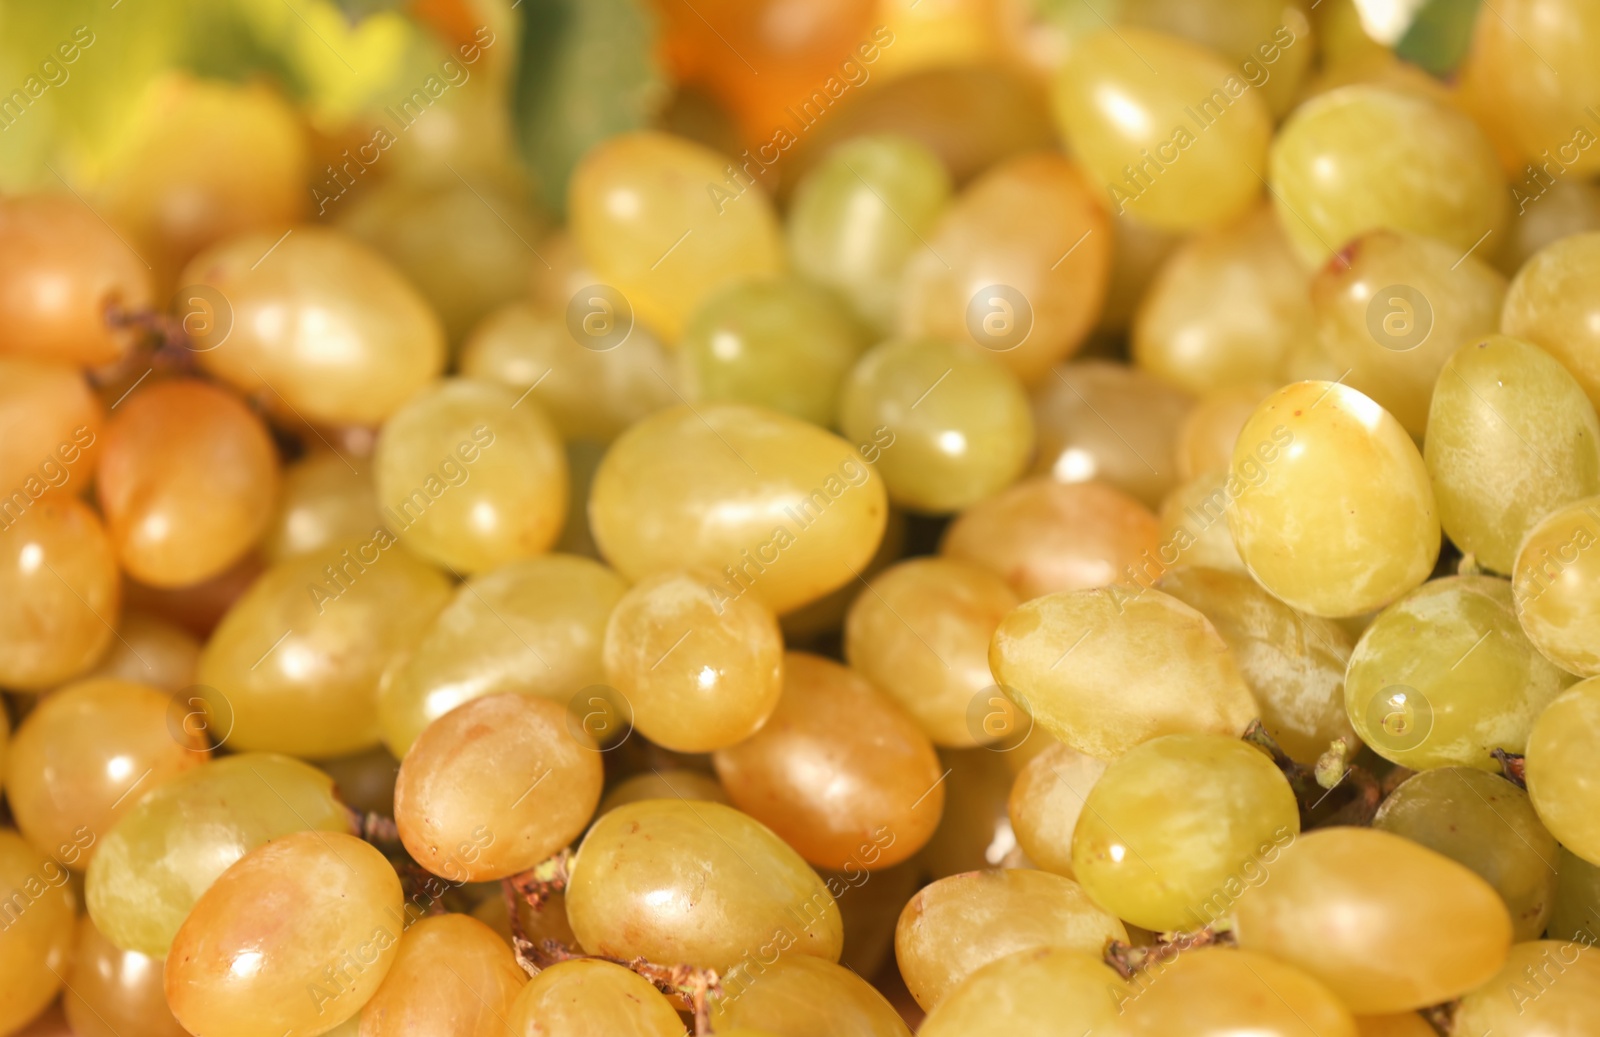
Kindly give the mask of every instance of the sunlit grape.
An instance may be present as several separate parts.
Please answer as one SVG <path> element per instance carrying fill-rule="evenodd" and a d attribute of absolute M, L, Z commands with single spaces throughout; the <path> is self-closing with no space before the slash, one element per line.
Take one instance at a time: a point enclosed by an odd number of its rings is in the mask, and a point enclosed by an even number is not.
<path fill-rule="evenodd" d="M 1586 676 L 1600 675 L 1600 553 L 1592 550 L 1600 540 L 1600 497 L 1590 497 L 1551 511 L 1528 532 L 1517 552 L 1513 573 L 1513 591 L 1517 616 L 1527 637 L 1545 656 L 1568 671 Z"/>
<path fill-rule="evenodd" d="M 1600 678 L 1589 678 L 1568 689 L 1540 713 L 1527 740 L 1525 764 L 1528 790 L 1539 819 L 1568 850 L 1592 863 L 1600 863 L 1600 819 L 1592 808 L 1591 799 L 1600 759 L 1595 750 L 1595 738 L 1600 729 Z"/>
<path fill-rule="evenodd" d="M 1600 272 L 1600 231 L 1564 236 L 1531 257 L 1513 279 L 1507 293 L 1500 331 L 1536 344 L 1561 362 L 1587 393 L 1591 402 L 1600 408 L 1600 294 L 1594 287 L 1596 277 Z"/>
<path fill-rule="evenodd" d="M 1008 811 L 1017 842 L 1030 861 L 1043 870 L 1073 878 L 1072 837 L 1086 797 L 1107 766 L 1106 762 L 1059 743 L 1054 743 L 1028 762 L 1017 775 L 1008 803 Z"/>

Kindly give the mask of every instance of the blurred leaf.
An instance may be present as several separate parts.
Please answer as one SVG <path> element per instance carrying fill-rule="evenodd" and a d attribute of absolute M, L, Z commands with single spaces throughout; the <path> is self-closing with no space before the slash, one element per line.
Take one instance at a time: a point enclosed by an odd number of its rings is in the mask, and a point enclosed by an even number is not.
<path fill-rule="evenodd" d="M 1394 50 L 1398 56 L 1423 68 L 1436 76 L 1446 76 L 1454 72 L 1466 55 L 1469 47 L 1480 0 L 1433 0 L 1424 5 Z"/>
<path fill-rule="evenodd" d="M 565 212 L 567 180 L 578 160 L 594 144 L 610 136 L 645 126 L 665 98 L 665 83 L 655 55 L 656 19 L 643 0 L 523 0 L 524 21 L 522 54 L 513 99 L 519 142 L 526 160 L 536 175 L 544 203 L 557 212 Z"/>

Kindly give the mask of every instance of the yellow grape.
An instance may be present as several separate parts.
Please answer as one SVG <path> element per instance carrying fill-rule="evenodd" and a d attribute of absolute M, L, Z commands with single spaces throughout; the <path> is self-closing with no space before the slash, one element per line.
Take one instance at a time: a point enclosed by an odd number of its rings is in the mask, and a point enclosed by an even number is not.
<path fill-rule="evenodd" d="M 1226 520 L 1227 489 L 1230 479 L 1229 471 L 1225 468 L 1197 476 L 1173 489 L 1163 501 L 1159 510 L 1160 536 L 1153 560 L 1148 552 L 1143 558 L 1145 577 L 1164 569 L 1164 555 L 1171 555 L 1177 564 L 1214 569 L 1248 575 L 1248 570 L 1239 554 Z"/>
<path fill-rule="evenodd" d="M 790 954 L 771 960 L 761 958 L 723 975 L 724 997 L 715 1003 L 711 1016 L 717 1035 L 751 1030 L 756 1034 L 769 1033 L 775 1037 L 808 1037 L 825 1034 L 831 1037 L 911 1037 L 911 1032 L 893 1006 L 874 987 L 848 969 L 821 958 Z"/>
<path fill-rule="evenodd" d="M 0 828 L 0 887 L 8 894 L 0 914 L 5 924 L 0 931 L 0 1033 L 10 1034 L 19 1030 L 53 1000 L 69 968 L 74 940 L 75 897 L 68 885 L 69 873 L 61 863 L 38 852 L 12 829 Z"/>
<path fill-rule="evenodd" d="M 1517 552 L 1513 574 L 1513 592 L 1518 619 L 1527 637 L 1544 655 L 1568 671 L 1585 676 L 1600 675 L 1600 552 L 1592 550 L 1600 541 L 1600 497 L 1590 497 L 1552 510 L 1529 531 Z"/>
<path fill-rule="evenodd" d="M 1185 0 L 1122 0 L 1117 10 L 1122 21 L 1179 35 L 1207 47 L 1233 64 L 1254 89 L 1260 89 L 1274 116 L 1281 116 L 1297 99 L 1304 75 L 1316 56 L 1307 15 L 1291 0 L 1206 0 L 1196 3 Z"/>
<path fill-rule="evenodd" d="M 117 626 L 117 638 L 92 670 L 82 676 L 84 680 L 95 678 L 134 682 L 148 685 L 174 694 L 192 686 L 201 648 L 198 639 L 189 631 L 154 613 L 126 608 Z"/>
<path fill-rule="evenodd" d="M 671 1002 L 648 981 L 627 968 L 605 961 L 583 959 L 560 962 L 542 971 L 522 988 L 502 1025 L 493 1032 L 518 1037 L 683 1037 L 685 1029 Z"/>
<path fill-rule="evenodd" d="M 200 896 L 174 940 L 166 961 L 165 986 L 171 1011 L 191 1033 L 221 1037 L 309 1037 L 326 1032 L 356 1013 L 373 995 L 396 960 L 404 926 L 401 881 L 385 857 L 371 845 L 348 834 L 309 831 L 290 834 L 252 850 L 229 868 Z"/>
<path fill-rule="evenodd" d="M 82 373 L 70 365 L 5 355 L 0 348 L 0 429 L 5 430 L 0 450 L 0 514 L 7 525 L 21 515 L 33 501 L 57 488 L 70 487 L 67 492 L 75 495 L 87 488 L 101 448 L 106 414 L 104 407 L 95 397 Z"/>
<path fill-rule="evenodd" d="M 72 970 L 67 976 L 62 1003 L 74 1037 L 185 1037 L 189 1033 L 181 1027 L 167 1006 L 163 984 L 163 960 L 117 947 L 96 929 L 90 917 L 79 917 L 72 955 Z"/>
<path fill-rule="evenodd" d="M 1287 385 L 1264 401 L 1242 430 L 1235 447 L 1227 491 L 1227 520 L 1242 559 L 1262 585 L 1292 607 L 1315 616 L 1344 617 L 1379 608 L 1420 584 L 1430 574 L 1440 549 L 1440 527 L 1432 490 L 1420 452 L 1400 424 L 1369 397 L 1336 383 L 1312 381 Z"/>
<path fill-rule="evenodd" d="M 90 668 L 102 654 L 113 637 L 121 595 L 120 578 L 112 544 L 95 513 L 74 497 L 55 495 L 37 501 L 17 520 L 7 514 L 0 544 L 0 686 L 21 691 L 37 691 L 52 687 Z"/>
<path fill-rule="evenodd" d="M 1277 387 L 1274 383 L 1256 382 L 1209 392 L 1198 401 L 1178 428 L 1174 447 L 1175 465 L 1179 479 L 1190 481 L 1200 476 L 1226 471 L 1231 462 L 1232 452 L 1239 432 L 1259 404 Z M 1162 500 L 1163 506 L 1172 495 L 1170 491 Z"/>
<path fill-rule="evenodd" d="M 394 814 L 403 844 L 414 859 L 430 871 L 455 883 L 495 880 L 525 871 L 570 843 L 587 825 L 598 802 L 604 775 L 599 753 L 582 730 L 573 731 L 565 706 L 539 697 L 508 693 L 473 699 L 428 725 L 402 760 L 394 795 Z"/>
<path fill-rule="evenodd" d="M 606 793 L 595 813 L 599 816 L 619 807 L 644 800 L 657 799 L 679 799 L 720 803 L 730 805 L 728 794 L 716 777 L 696 771 L 683 769 L 660 769 L 632 776 L 618 783 Z"/>
<path fill-rule="evenodd" d="M 1008 801 L 1008 813 L 1017 843 L 1029 860 L 1043 870 L 1071 878 L 1075 877 L 1072 859 L 1072 837 L 1087 796 L 1108 765 L 1106 761 L 1081 753 L 1067 745 L 1053 742 L 1030 760 L 1018 773 Z"/>
<path fill-rule="evenodd" d="M 1596 734 L 1600 729 L 1600 678 L 1590 678 L 1572 686 L 1540 713 L 1528 736 L 1525 761 L 1528 792 L 1541 821 L 1568 850 L 1592 864 L 1600 863 L 1600 821 L 1592 807 L 1592 792 L 1600 778 L 1600 759 L 1596 753 Z"/>
<path fill-rule="evenodd" d="M 1322 983 L 1306 973 L 1265 955 L 1224 947 L 1200 947 L 1184 951 L 1174 960 L 1136 976 L 1130 985 L 1135 988 L 1125 1014 L 1127 1037 L 1164 1037 L 1176 1033 L 1200 1037 L 1223 1037 L 1246 1033 L 1254 1037 L 1298 1037 L 1304 1033 L 1324 1037 L 1359 1037 L 1356 1022 L 1340 999 Z"/>
<path fill-rule="evenodd" d="M 370 464 L 356 462 L 330 450 L 315 452 L 285 468 L 281 492 L 260 546 L 266 560 L 274 563 L 308 553 L 350 537 L 369 537 L 382 525 Z"/>
<path fill-rule="evenodd" d="M 1560 361 L 1583 388 L 1592 403 L 1600 410 L 1600 293 L 1593 287 L 1600 272 L 1600 231 L 1565 236 L 1540 250 L 1516 273 L 1507 292 L 1500 330 L 1505 334 L 1530 341 Z"/>
<path fill-rule="evenodd" d="M 502 1037 L 511 1008 L 528 979 L 509 948 L 491 928 L 472 918 L 455 913 L 420 918 L 400 937 L 399 948 L 386 977 L 359 1013 L 362 1037 L 407 1037 L 414 1034 L 437 1034 L 455 1037 Z"/>
<path fill-rule="evenodd" d="M 1515 944 L 1500 972 L 1463 998 L 1454 1018 L 1455 1032 L 1463 1034 L 1491 1034 L 1497 1037 L 1553 1037 L 1564 1034 L 1580 1034 L 1590 1027 L 1600 1007 L 1600 962 L 1591 935 L 1581 941 L 1537 940 Z"/>
<path fill-rule="evenodd" d="M 1127 988 L 1121 976 L 1103 961 L 1099 954 L 1047 946 L 1018 952 L 990 963 L 973 973 L 929 1012 L 918 1037 L 1059 1037 L 1063 1034 L 1112 1033 L 1119 1022 L 1118 1005 Z"/>

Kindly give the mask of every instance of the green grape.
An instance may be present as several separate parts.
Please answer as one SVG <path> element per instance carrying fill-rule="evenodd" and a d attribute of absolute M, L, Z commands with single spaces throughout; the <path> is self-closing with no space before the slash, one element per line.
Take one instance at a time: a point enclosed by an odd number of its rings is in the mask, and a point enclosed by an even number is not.
<path fill-rule="evenodd" d="M 1200 475 L 1175 487 L 1163 501 L 1159 510 L 1159 545 L 1165 547 L 1177 564 L 1247 574 L 1248 570 L 1239 554 L 1226 520 L 1227 487 L 1230 480 L 1229 472 L 1225 469 Z M 1143 559 L 1146 574 L 1160 566 L 1150 565 L 1151 556 L 1147 554 Z M 1159 557 L 1160 546 L 1154 549 Z"/>
<path fill-rule="evenodd" d="M 1097 359 L 1060 366 L 1033 391 L 1033 403 L 1039 443 L 1033 470 L 1067 484 L 1096 480 L 1108 483 L 1154 508 L 1176 483 L 1177 470 L 1173 452 L 1178 430 L 1194 406 L 1192 398 L 1140 369 Z"/>
<path fill-rule="evenodd" d="M 1345 375 L 1345 383 L 1376 400 L 1419 441 L 1430 428 L 1430 400 L 1449 360 L 1468 339 L 1496 331 L 1505 290 L 1505 279 L 1475 254 L 1464 256 L 1456 245 L 1388 228 L 1367 231 L 1344 246 L 1338 260 L 1325 264 L 1310 284 L 1318 345 Z"/>
<path fill-rule="evenodd" d="M 598 751 L 585 734 L 571 731 L 564 705 L 534 696 L 506 693 L 474 699 L 437 719 L 422 732 L 401 763 L 394 796 L 394 814 L 402 841 L 414 860 L 433 873 L 457 883 L 498 880 L 529 869 L 571 842 L 586 827 L 599 800 L 604 774 Z"/>
<path fill-rule="evenodd" d="M 843 940 L 838 909 L 829 889 L 799 855 L 758 822 L 722 804 L 675 799 L 644 801 L 622 806 L 598 818 L 585 837 L 571 866 L 566 900 L 569 920 L 584 949 L 596 954 L 726 970 L 744 960 L 768 961 L 775 953 L 837 960 Z"/>
<path fill-rule="evenodd" d="M 605 961 L 581 959 L 561 962 L 541 971 L 520 991 L 503 1025 L 493 1032 L 520 1037 L 663 1037 L 682 1037 L 685 1030 L 671 1002 L 644 978 L 624 967 Z"/>
<path fill-rule="evenodd" d="M 1600 540 L 1600 497 L 1590 497 L 1553 510 L 1529 531 L 1518 550 L 1514 567 L 1513 592 L 1519 621 L 1528 638 L 1548 658 L 1570 672 L 1585 676 L 1600 674 L 1600 581 L 1600 554 L 1591 550 Z"/>
<path fill-rule="evenodd" d="M 1176 470 L 1180 479 L 1187 481 L 1202 475 L 1227 471 L 1239 432 L 1260 403 L 1275 390 L 1277 383 L 1261 381 L 1209 392 L 1198 401 L 1178 428 L 1174 448 Z"/>
<path fill-rule="evenodd" d="M 1099 954 L 1109 940 L 1127 941 L 1127 931 L 1118 919 L 1095 904 L 1076 881 L 1029 868 L 967 873 L 944 878 L 920 890 L 907 904 L 895 929 L 895 951 L 900 971 L 911 994 L 924 1009 L 932 1009 L 979 968 L 1021 951 L 1049 947 Z"/>
<path fill-rule="evenodd" d="M 676 402 L 676 372 L 660 344 L 641 327 L 633 327 L 622 341 L 608 348 L 592 348 L 571 334 L 562 310 L 529 302 L 512 302 L 488 315 L 473 331 L 462 348 L 459 372 L 466 377 L 505 384 L 538 404 L 565 438 L 608 442 L 643 416 Z"/>
<path fill-rule="evenodd" d="M 1008 800 L 1008 814 L 1018 845 L 1029 860 L 1042 870 L 1072 878 L 1076 877 L 1072 857 L 1072 837 L 1087 795 L 1107 767 L 1107 762 L 1082 753 L 1062 743 L 1053 743 L 1029 761 L 1018 773 Z"/>
<path fill-rule="evenodd" d="M 1463 865 L 1391 833 L 1352 827 L 1333 827 L 1300 835 L 1266 870 L 1266 877 L 1244 889 L 1236 904 L 1234 929 L 1240 949 L 1262 953 L 1296 967 L 1325 984 L 1353 1013 L 1374 1014 L 1410 1011 L 1457 997 L 1490 979 L 1505 961 L 1512 930 L 1510 916 L 1495 889 Z"/>
<path fill-rule="evenodd" d="M 1532 342 L 1560 361 L 1583 388 L 1592 403 L 1600 410 L 1600 311 L 1600 293 L 1593 288 L 1600 271 L 1600 232 L 1587 232 L 1561 238 L 1534 255 L 1515 275 L 1507 292 L 1500 330 L 1505 334 Z"/>
<path fill-rule="evenodd" d="M 829 286 L 847 300 L 857 316 L 882 335 L 891 331 L 904 268 L 925 246 L 925 240 L 951 198 L 950 176 L 936 155 L 915 139 L 888 134 L 854 137 L 830 151 L 798 184 L 791 202 L 787 225 L 788 252 L 797 271 L 815 282 Z"/>
<path fill-rule="evenodd" d="M 270 567 L 232 606 L 202 651 L 198 674 L 211 724 L 234 748 L 328 757 L 371 747 L 379 740 L 377 693 L 380 677 L 395 654 L 413 643 L 445 605 L 451 592 L 448 578 L 405 552 L 385 530 L 369 540 L 348 540 Z"/>
<path fill-rule="evenodd" d="M 358 470 L 354 463 L 331 451 L 318 451 L 285 468 L 281 492 L 261 544 L 261 552 L 268 561 L 274 563 L 312 552 L 347 538 L 372 536 L 383 524 L 369 465 Z"/>
<path fill-rule="evenodd" d="M 1549 916 L 1548 935 L 1552 938 L 1567 940 L 1578 939 L 1580 934 L 1585 934 L 1592 939 L 1600 926 L 1600 868 L 1563 847 L 1558 850 L 1559 858 L 1556 864 L 1558 876 L 1553 905 Z"/>
<path fill-rule="evenodd" d="M 1500 972 L 1464 997 L 1454 1016 L 1454 1032 L 1462 1034 L 1491 1034 L 1497 1037 L 1552 1037 L 1559 1034 L 1579 1034 L 1592 1025 L 1600 1006 L 1600 956 L 1593 952 L 1593 936 L 1580 941 L 1539 940 L 1515 944 Z"/>
<path fill-rule="evenodd" d="M 1314 57 L 1315 48 L 1306 14 L 1291 0 L 1205 0 L 1195 3 L 1184 0 L 1118 0 L 1118 21 L 1180 36 L 1212 50 L 1238 68 L 1251 87 L 1261 91 L 1273 115 L 1281 116 L 1297 99 L 1300 85 Z"/>
<path fill-rule="evenodd" d="M 230 867 L 199 897 L 174 939 L 165 970 L 166 997 L 175 1017 L 192 1033 L 253 1037 L 322 1034 L 355 1014 L 372 997 L 397 958 L 404 924 L 402 887 L 393 867 L 375 847 L 347 833 L 295 832 L 251 850 Z"/>
<path fill-rule="evenodd" d="M 1434 238 L 1462 254 L 1505 226 L 1508 217 L 1505 179 L 1491 144 L 1468 116 L 1442 101 L 1413 92 L 1371 85 L 1351 85 L 1320 95 L 1298 108 L 1272 142 L 1269 178 L 1283 228 L 1305 263 L 1320 264 L 1358 235 L 1384 227 Z M 1486 245 L 1491 255 L 1498 241 Z"/>
<path fill-rule="evenodd" d="M 988 644 L 1001 620 L 1021 602 L 1002 578 L 975 565 L 955 559 L 922 557 L 898 562 L 871 579 L 868 592 L 859 594 L 851 605 L 844 624 L 844 654 L 850 665 L 905 708 L 937 746 L 961 747 L 994 742 L 1010 734 L 1016 726 L 1015 708 L 1002 696 L 995 696 L 995 709 L 975 725 L 969 716 L 973 700 L 993 684 L 988 662 Z"/>
<path fill-rule="evenodd" d="M 0 888 L 7 892 L 3 915 L 6 926 L 0 930 L 0 1033 L 15 1034 L 54 999 L 69 965 L 73 946 L 75 897 L 68 885 L 68 872 L 58 861 L 41 854 L 13 830 L 0 827 Z"/>
<path fill-rule="evenodd" d="M 569 478 L 557 431 L 536 405 L 504 385 L 470 379 L 452 379 L 410 400 L 384 424 L 374 456 L 378 497 L 386 521 L 413 552 L 455 570 L 472 575 L 546 551 L 557 539 L 566 511 Z"/>
<path fill-rule="evenodd" d="M 1408 838 L 1472 869 L 1495 888 L 1511 913 L 1515 940 L 1535 939 L 1544 932 L 1556 897 L 1558 845 L 1536 816 L 1528 794 L 1506 780 L 1473 768 L 1445 767 L 1419 773 L 1405 780 L 1382 802 L 1372 826 Z"/>
<path fill-rule="evenodd" d="M 590 498 L 590 521 L 597 544 L 614 567 L 630 580 L 667 570 L 707 569 L 725 576 L 717 585 L 722 603 L 752 592 L 779 615 L 814 601 L 854 579 L 876 551 L 888 516 L 883 480 L 865 458 L 878 459 L 894 449 L 892 429 L 858 448 L 809 424 L 779 413 L 745 405 L 714 404 L 665 410 L 636 423 L 613 444 L 596 475 Z"/>
<path fill-rule="evenodd" d="M 187 1037 L 188 1032 L 176 1021 L 167 1005 L 163 985 L 163 960 L 118 948 L 97 930 L 89 916 L 78 918 L 71 972 L 67 974 L 62 1004 L 74 1037 Z"/>
<path fill-rule="evenodd" d="M 470 699 L 503 691 L 518 691 L 566 702 L 583 690 L 605 682 L 601 653 L 606 622 L 628 585 L 604 564 L 569 555 L 552 554 L 513 563 L 466 581 L 385 676 L 378 693 L 378 718 L 386 745 L 401 757 L 429 723 Z"/>
<path fill-rule="evenodd" d="M 174 778 L 145 796 L 103 837 L 90 864 L 86 884 L 87 908 L 97 927 L 117 947 L 165 958 L 172 939 L 199 896 L 233 863 L 261 844 L 298 831 L 344 832 L 350 828 L 350 815 L 334 795 L 332 779 L 311 766 L 286 757 L 257 753 L 246 753 L 219 759 Z"/>
<path fill-rule="evenodd" d="M 989 963 L 971 974 L 932 1009 L 919 1031 L 919 1037 L 1059 1037 L 1063 1034 L 1111 1033 L 1119 1023 L 1118 1006 L 1126 986 L 1121 976 L 1095 954 L 1055 947 L 1042 947 L 1022 951 Z"/>
<path fill-rule="evenodd" d="M 34 503 L 18 520 L 5 515 L 4 538 L 0 540 L 0 686 L 19 691 L 43 691 L 88 670 L 100 658 L 115 634 L 110 622 L 116 618 L 121 596 L 119 573 L 112 543 L 96 514 L 74 497 L 53 494 Z"/>
<path fill-rule="evenodd" d="M 369 1037 L 407 1037 L 414 1034 L 437 1034 L 455 1037 L 502 1037 L 506 1032 L 506 1019 L 528 979 L 508 947 L 489 926 L 464 915 L 447 914 L 418 919 L 402 936 L 391 969 L 360 1013 L 362 1031 Z"/>
<path fill-rule="evenodd" d="M 1240 555 L 1252 574 L 1268 591 L 1300 611 L 1333 619 L 1378 609 L 1426 580 L 1440 551 L 1440 531 L 1435 501 L 1421 454 L 1399 423 L 1369 397 L 1336 383 L 1312 381 L 1287 385 L 1264 401 L 1239 434 L 1226 488 L 1228 524 Z"/>
<path fill-rule="evenodd" d="M 277 230 L 245 233 L 222 240 L 197 256 L 180 275 L 180 284 L 210 288 L 223 296 L 231 310 L 231 320 L 217 320 L 194 336 L 202 368 L 246 394 L 263 393 L 270 408 L 316 423 L 374 425 L 385 419 L 438 375 L 445 361 L 445 342 L 440 322 L 417 291 L 382 256 L 337 231 L 304 225 L 280 236 Z"/>
<path fill-rule="evenodd" d="M 911 1037 L 911 1032 L 897 1011 L 875 988 L 849 970 L 824 959 L 799 955 L 786 955 L 769 962 L 764 959 L 742 964 L 722 977 L 725 996 L 715 1003 L 711 1017 L 717 1035 L 750 1031 L 781 1037 Z"/>
<path fill-rule="evenodd" d="M 1185 566 L 1169 570 L 1156 586 L 1204 614 L 1227 644 L 1260 708 L 1260 717 L 1267 732 L 1290 757 L 1310 768 L 1336 738 L 1355 748 L 1355 734 L 1345 709 L 1344 680 L 1354 640 L 1333 621 L 1299 613 L 1266 591 L 1246 574 Z"/>
<path fill-rule="evenodd" d="M 192 633 L 153 613 L 124 609 L 117 630 L 117 639 L 101 657 L 99 663 L 80 679 L 106 679 L 145 684 L 170 693 L 178 692 L 192 686 L 201 648 L 200 643 Z"/>
<path fill-rule="evenodd" d="M 1136 988 L 1125 1014 L 1127 1037 L 1164 1037 L 1177 1033 L 1202 1037 L 1226 1037 L 1233 1034 L 1248 1034 L 1252 1037 L 1294 1037 L 1305 1033 L 1323 1037 L 1358 1037 L 1357 1025 L 1348 1008 L 1321 982 L 1302 971 L 1265 955 L 1224 947 L 1199 947 L 1182 952 L 1176 959 L 1137 976 L 1131 983 Z"/>
<path fill-rule="evenodd" d="M 895 437 L 894 449 L 885 452 L 879 464 L 891 501 L 914 510 L 937 513 L 960 511 L 1006 487 L 1025 469 L 1033 447 L 1033 422 L 1024 390 L 1014 375 L 967 344 L 932 338 L 896 340 L 877 346 L 861 359 L 844 383 L 839 404 L 839 424 L 846 438 L 867 443 L 883 428 Z"/>
<path fill-rule="evenodd" d="M 1346 675 L 1345 706 L 1359 737 L 1378 754 L 1414 771 L 1443 766 L 1466 766 L 1495 772 L 1500 767 L 1491 754 L 1495 748 L 1520 753 L 1538 716 L 1574 679 L 1540 655 L 1518 627 L 1509 581 L 1485 576 L 1459 576 L 1430 581 L 1380 613 L 1355 646 Z"/>
<path fill-rule="evenodd" d="M 1550 833 L 1574 854 L 1593 864 L 1600 864 L 1600 819 L 1592 808 L 1592 792 L 1600 778 L 1600 756 L 1595 747 L 1596 733 L 1600 731 L 1600 678 L 1589 678 L 1571 687 L 1541 712 L 1528 735 L 1525 759 L 1527 786 L 1535 811 Z"/>
<path fill-rule="evenodd" d="M 1141 588 L 1132 593 L 1116 588 L 1053 593 L 1024 603 L 1002 621 L 991 643 L 989 664 L 1004 692 L 1058 739 L 1086 754 L 1112 760 L 1140 743 L 1162 735 L 1183 732 L 1238 737 L 1257 714 L 1257 707 L 1224 641 L 1203 614 L 1161 591 Z"/>
<path fill-rule="evenodd" d="M 763 406 L 826 427 L 832 427 L 841 384 L 868 343 L 852 315 L 830 291 L 797 277 L 740 281 L 714 295 L 692 315 L 679 346 L 685 395 L 696 401 L 745 403 Z"/>
<path fill-rule="evenodd" d="M 679 799 L 730 804 L 729 798 L 721 783 L 713 776 L 686 769 L 660 769 L 632 776 L 618 783 L 606 793 L 595 813 L 599 816 L 624 805 L 651 799 Z"/>
<path fill-rule="evenodd" d="M 1209 49 L 1176 37 L 1140 28 L 1108 29 L 1078 42 L 1054 81 L 1055 114 L 1067 142 L 1109 194 L 1111 208 L 1165 229 L 1183 231 L 1216 227 L 1242 216 L 1260 193 L 1273 121 L 1263 96 Z M 1282 46 L 1293 44 L 1293 34 L 1285 29 L 1272 37 Z"/>
<path fill-rule="evenodd" d="M 1139 367 L 1195 394 L 1280 379 L 1295 343 L 1311 335 L 1313 317 L 1307 293 L 1308 277 L 1292 250 L 1273 208 L 1262 202 L 1239 220 L 1185 240 L 1161 266 L 1140 301 L 1133 321 L 1130 348 Z M 1229 306 L 1216 305 L 1218 299 L 1229 299 Z"/>
<path fill-rule="evenodd" d="M 1236 738 L 1205 734 L 1178 734 L 1156 738 L 1138 745 L 1112 761 L 1087 795 L 1072 838 L 1073 873 L 1093 900 L 1129 922 L 1154 931 L 1195 929 L 1214 923 L 1231 905 L 1230 883 L 1253 882 L 1279 848 L 1293 841 L 1299 830 L 1298 802 L 1288 782 L 1264 752 Z"/>

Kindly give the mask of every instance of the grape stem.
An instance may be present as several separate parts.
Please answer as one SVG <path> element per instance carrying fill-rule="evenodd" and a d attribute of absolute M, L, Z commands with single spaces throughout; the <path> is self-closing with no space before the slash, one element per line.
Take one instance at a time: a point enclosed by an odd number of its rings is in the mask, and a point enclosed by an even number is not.
<path fill-rule="evenodd" d="M 346 804 L 345 808 L 350 818 L 353 831 L 360 838 L 370 843 L 395 845 L 401 843 L 396 822 L 392 818 L 373 812 L 362 812 Z"/>
<path fill-rule="evenodd" d="M 1527 790 L 1526 780 L 1525 759 L 1524 755 L 1511 753 L 1499 748 L 1491 750 L 1491 754 L 1499 763 L 1502 770 L 1502 776 L 1522 790 Z"/>
<path fill-rule="evenodd" d="M 1241 737 L 1247 742 L 1267 752 L 1289 782 L 1299 802 L 1302 830 L 1329 825 L 1369 826 L 1385 791 L 1378 781 L 1366 768 L 1354 763 L 1345 764 L 1340 774 L 1329 764 L 1349 750 L 1335 743 L 1319 762 L 1318 769 L 1308 768 L 1288 756 L 1272 736 L 1266 732 L 1260 720 L 1252 721 Z M 1314 823 L 1313 813 L 1342 783 L 1350 790 L 1336 810 L 1325 814 Z"/>
<path fill-rule="evenodd" d="M 1214 931 L 1210 926 L 1191 932 L 1179 932 L 1160 935 L 1156 944 L 1145 947 L 1137 947 L 1119 940 L 1109 940 L 1103 953 L 1103 960 L 1120 974 L 1125 981 L 1131 979 L 1140 972 L 1167 964 L 1179 957 L 1185 951 L 1199 947 L 1231 944 L 1233 940 L 1231 933 Z"/>
<path fill-rule="evenodd" d="M 1429 1026 L 1433 1028 L 1441 1037 L 1450 1037 L 1453 1031 L 1455 1013 L 1461 1002 L 1456 1000 L 1421 1009 L 1420 1013 Z"/>

